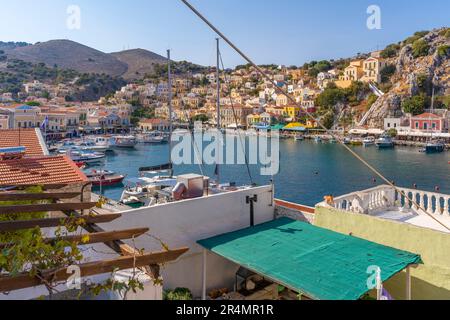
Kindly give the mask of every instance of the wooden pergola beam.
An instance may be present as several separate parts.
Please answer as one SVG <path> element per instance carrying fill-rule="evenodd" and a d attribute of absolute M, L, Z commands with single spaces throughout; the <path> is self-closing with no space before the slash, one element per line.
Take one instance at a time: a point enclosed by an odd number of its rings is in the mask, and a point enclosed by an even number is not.
<path fill-rule="evenodd" d="M 115 259 L 96 262 L 92 262 L 79 265 L 81 272 L 81 277 L 87 277 L 102 274 L 111 273 L 117 270 L 123 270 L 135 268 L 140 268 L 145 266 L 166 263 L 177 259 L 189 250 L 187 247 L 174 250 L 135 256 L 120 257 Z M 40 279 L 36 277 L 30 277 L 30 275 L 26 273 L 15 276 L 0 276 L 0 292 L 6 292 L 38 286 L 43 284 L 42 279 L 50 283 L 54 283 L 66 281 L 72 274 L 67 272 L 67 268 L 63 268 L 58 270 L 43 272 Z"/>
<path fill-rule="evenodd" d="M 70 210 L 83 210 L 90 209 L 96 206 L 97 202 L 88 202 L 84 203 L 58 203 L 40 204 L 22 205 L 4 206 L 0 206 L 0 214 L 12 214 L 29 213 L 48 212 L 52 212 Z"/>
<path fill-rule="evenodd" d="M 103 243 L 117 253 L 121 255 L 130 256 L 136 255 L 140 253 L 132 247 L 120 240 L 115 240 L 117 241 L 111 241 Z M 90 233 L 94 233 L 105 232 L 105 230 L 96 224 L 86 224 L 82 226 L 81 226 L 84 230 Z M 68 211 L 63 211 L 63 213 L 70 217 L 70 216 L 79 217 L 83 217 L 85 216 L 79 214 L 79 213 Z"/>
<path fill-rule="evenodd" d="M 81 192 L 61 193 L 14 193 L 6 192 L 4 193 L 0 193 L 0 201 L 15 201 L 34 200 L 32 201 L 41 200 L 53 200 L 68 199 L 72 199 L 77 197 L 81 195 Z"/>
<path fill-rule="evenodd" d="M 79 217 L 57 218 L 50 218 L 16 221 L 6 221 L 0 222 L 0 232 L 12 232 L 16 231 L 37 228 L 35 227 L 46 228 L 55 227 L 69 225 L 75 223 L 81 219 L 83 219 L 85 224 L 105 223 L 113 221 L 121 217 L 121 214 L 101 214 L 103 215 L 87 216 Z"/>
<path fill-rule="evenodd" d="M 61 241 L 83 245 L 108 242 L 118 240 L 129 239 L 140 236 L 144 234 L 149 231 L 149 228 L 137 228 L 133 229 L 123 230 L 117 231 L 113 231 L 94 233 L 87 234 L 66 236 L 58 238 L 48 238 L 43 241 L 48 244 L 53 244 L 57 242 L 57 241 Z M 0 244 L 0 249 L 4 249 L 4 248 L 9 246 L 9 244 Z"/>

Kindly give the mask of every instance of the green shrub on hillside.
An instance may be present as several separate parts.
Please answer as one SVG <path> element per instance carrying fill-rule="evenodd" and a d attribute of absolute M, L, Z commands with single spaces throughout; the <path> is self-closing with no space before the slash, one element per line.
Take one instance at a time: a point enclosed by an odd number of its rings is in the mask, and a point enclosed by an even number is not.
<path fill-rule="evenodd" d="M 422 39 L 419 39 L 414 42 L 412 46 L 412 51 L 414 58 L 422 57 L 428 55 L 430 47 L 426 41 Z"/>
<path fill-rule="evenodd" d="M 407 113 L 410 113 L 414 115 L 418 115 L 423 113 L 425 109 L 429 106 L 429 99 L 426 95 L 422 94 L 421 95 L 417 95 L 407 99 L 403 101 L 402 106 L 403 111 Z"/>
<path fill-rule="evenodd" d="M 395 57 L 397 54 L 400 48 L 401 47 L 397 44 L 392 44 L 388 46 L 380 53 L 381 57 L 385 59 Z"/>
<path fill-rule="evenodd" d="M 444 35 L 448 40 L 450 37 L 450 28 L 449 28 L 445 31 Z"/>
<path fill-rule="evenodd" d="M 438 48 L 438 55 L 441 57 L 447 57 L 449 55 L 450 49 L 449 51 L 450 47 L 449 45 L 443 45 Z"/>
<path fill-rule="evenodd" d="M 409 45 L 407 44 L 412 44 L 418 40 L 422 38 L 430 32 L 428 31 L 420 31 L 418 32 L 417 32 L 412 36 L 408 38 L 404 41 L 404 44 Z"/>

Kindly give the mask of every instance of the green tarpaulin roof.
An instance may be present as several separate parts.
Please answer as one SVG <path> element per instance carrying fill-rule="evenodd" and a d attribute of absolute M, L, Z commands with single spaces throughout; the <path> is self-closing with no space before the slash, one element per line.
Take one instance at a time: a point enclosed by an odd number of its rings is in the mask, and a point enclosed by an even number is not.
<path fill-rule="evenodd" d="M 354 237 L 341 234 L 305 223 L 284 218 L 257 226 L 204 240 L 198 242 L 201 246 L 231 261 L 311 298 L 321 300 L 357 300 L 370 290 L 367 285 L 369 277 L 368 268 L 372 266 L 378 266 L 381 270 L 381 277 L 384 282 L 410 265 L 422 263 L 419 255 L 388 247 Z"/>
<path fill-rule="evenodd" d="M 271 126 L 271 130 L 281 130 L 286 126 L 283 124 L 276 124 L 278 125 Z"/>

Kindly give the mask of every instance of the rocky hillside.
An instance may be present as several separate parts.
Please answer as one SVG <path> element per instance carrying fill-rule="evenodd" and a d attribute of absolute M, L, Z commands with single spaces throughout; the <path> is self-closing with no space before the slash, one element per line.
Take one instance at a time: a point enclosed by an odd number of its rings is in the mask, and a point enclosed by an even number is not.
<path fill-rule="evenodd" d="M 146 50 L 140 49 L 134 49 L 115 53 L 111 53 L 111 55 L 127 66 L 127 71 L 121 76 L 124 78 L 129 80 L 132 79 L 137 79 L 141 78 L 147 74 L 154 73 L 155 65 L 160 64 L 166 64 L 166 58 L 161 56 L 157 54 Z"/>
<path fill-rule="evenodd" d="M 112 76 L 121 76 L 127 72 L 128 66 L 113 56 L 72 41 L 66 40 L 54 40 L 46 42 L 40 43 L 32 45 L 17 47 L 11 50 L 4 50 L 9 59 L 16 59 L 33 63 L 44 63 L 49 67 L 57 66 L 64 69 L 70 69 L 82 73 L 106 74 Z"/>
<path fill-rule="evenodd" d="M 431 102 L 432 88 L 434 87 L 435 91 L 436 103 L 435 107 L 448 107 L 448 101 L 450 94 L 450 28 L 444 28 L 426 32 L 419 32 L 402 42 L 388 46 L 381 54 L 387 59 L 389 70 L 386 74 L 383 86 L 387 88 L 385 95 L 374 102 L 373 106 L 374 112 L 370 115 L 366 124 L 373 127 L 382 127 L 384 118 L 388 116 L 401 115 L 406 112 L 419 113 L 430 106 Z"/>

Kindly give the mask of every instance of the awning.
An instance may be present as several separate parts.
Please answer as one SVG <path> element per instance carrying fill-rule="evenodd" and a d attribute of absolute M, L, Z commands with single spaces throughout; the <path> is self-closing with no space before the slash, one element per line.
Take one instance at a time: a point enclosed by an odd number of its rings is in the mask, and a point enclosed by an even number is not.
<path fill-rule="evenodd" d="M 260 124 L 256 125 L 255 125 L 252 127 L 258 130 L 269 130 L 270 128 L 270 126 L 269 125 Z"/>
<path fill-rule="evenodd" d="M 272 130 L 281 130 L 286 126 L 283 124 L 276 124 L 278 125 L 274 125 L 269 128 Z"/>
<path fill-rule="evenodd" d="M 283 130 L 292 131 L 306 131 L 306 126 L 304 124 L 298 123 L 290 123 L 290 124 L 284 127 Z"/>
<path fill-rule="evenodd" d="M 282 218 L 260 225 L 204 240 L 197 242 L 203 247 L 231 261 L 308 297 L 313 299 L 324 300 L 357 300 L 370 291 L 367 285 L 370 274 L 368 270 L 375 266 L 381 268 L 381 278 L 383 282 L 408 267 L 422 262 L 419 255 L 399 250 L 354 237 L 341 234 L 305 223 L 286 218 Z"/>

